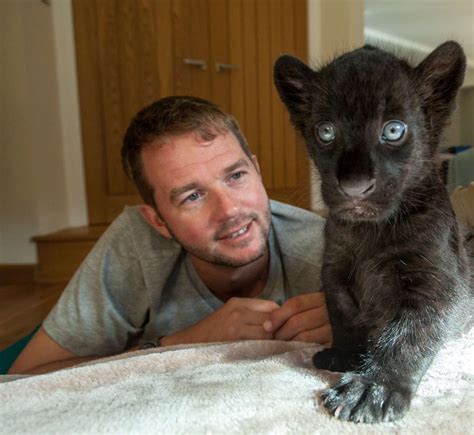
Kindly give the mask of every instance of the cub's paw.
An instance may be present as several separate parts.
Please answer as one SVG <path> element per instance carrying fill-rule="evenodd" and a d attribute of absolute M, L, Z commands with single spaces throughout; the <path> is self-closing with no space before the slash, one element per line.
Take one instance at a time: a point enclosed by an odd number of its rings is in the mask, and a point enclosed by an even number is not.
<path fill-rule="evenodd" d="M 338 383 L 323 392 L 322 399 L 324 407 L 333 415 L 340 420 L 347 421 L 367 423 L 373 423 L 391 421 L 399 419 L 406 413 L 409 407 L 411 399 L 411 394 L 409 388 L 399 387 L 388 387 L 387 385 L 370 380 L 357 373 L 346 373 Z"/>
<path fill-rule="evenodd" d="M 360 364 L 360 356 L 342 350 L 337 348 L 328 348 L 316 353 L 313 357 L 313 364 L 316 368 L 321 369 L 339 372 L 343 372 L 356 370 Z"/>

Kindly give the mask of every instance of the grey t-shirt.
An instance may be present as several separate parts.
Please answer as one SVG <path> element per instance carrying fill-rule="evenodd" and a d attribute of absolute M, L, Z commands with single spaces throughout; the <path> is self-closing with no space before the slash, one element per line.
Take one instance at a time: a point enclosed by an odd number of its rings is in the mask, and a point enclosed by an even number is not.
<path fill-rule="evenodd" d="M 49 336 L 62 346 L 79 356 L 116 354 L 141 342 L 173 333 L 191 326 L 221 307 L 223 303 L 208 289 L 197 274 L 187 253 L 175 241 L 164 238 L 147 224 L 136 207 L 126 207 L 119 217 L 111 224 L 77 271 L 43 325 Z M 292 296 L 320 290 L 320 274 L 323 245 L 323 234 L 324 220 L 313 213 L 271 200 L 272 224 L 269 237 L 270 263 L 269 275 L 266 286 L 258 298 L 272 300 L 280 304 Z"/>

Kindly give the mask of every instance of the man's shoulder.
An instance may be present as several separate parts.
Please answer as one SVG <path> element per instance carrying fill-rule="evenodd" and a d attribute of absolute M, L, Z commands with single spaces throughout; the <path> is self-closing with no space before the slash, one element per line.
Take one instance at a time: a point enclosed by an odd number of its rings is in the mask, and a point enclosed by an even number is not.
<path fill-rule="evenodd" d="M 121 246 L 125 249 L 131 249 L 128 253 L 137 252 L 144 254 L 148 251 L 154 255 L 158 252 L 169 249 L 174 251 L 180 248 L 176 244 L 173 240 L 166 239 L 162 236 L 147 223 L 141 214 L 138 206 L 126 206 L 110 225 L 107 229 L 102 238 L 102 242 L 117 247 Z"/>
<path fill-rule="evenodd" d="M 288 228 L 289 229 L 308 231 L 308 225 L 314 225 L 317 227 L 323 227 L 326 221 L 322 217 L 315 213 L 295 206 L 277 201 L 271 200 L 270 203 L 272 211 L 272 217 L 274 226 L 278 226 L 284 229 Z"/>
<path fill-rule="evenodd" d="M 299 260 L 312 262 L 316 258 L 315 253 L 321 253 L 324 243 L 324 231 L 325 219 L 313 212 L 306 210 L 287 204 L 272 200 L 271 202 L 272 218 L 272 225 L 283 255 L 289 256 Z"/>

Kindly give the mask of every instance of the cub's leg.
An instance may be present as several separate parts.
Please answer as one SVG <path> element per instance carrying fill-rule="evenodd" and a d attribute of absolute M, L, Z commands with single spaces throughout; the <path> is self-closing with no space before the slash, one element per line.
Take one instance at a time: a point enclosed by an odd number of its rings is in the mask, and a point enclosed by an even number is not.
<path fill-rule="evenodd" d="M 355 370 L 361 367 L 362 362 L 361 357 L 366 351 L 366 344 L 367 330 L 359 325 L 355 325 L 354 321 L 358 316 L 359 312 L 357 303 L 351 295 L 350 289 L 348 283 L 342 282 L 337 278 L 346 274 L 345 270 L 341 268 L 340 264 L 331 265 L 325 264 L 322 271 L 327 305 L 333 333 L 333 347 L 320 351 L 313 356 L 313 363 L 316 368 L 339 372 L 343 372 Z"/>
<path fill-rule="evenodd" d="M 407 412 L 412 398 L 422 377 L 442 343 L 447 327 L 448 320 L 458 299 L 455 291 L 456 285 L 440 272 L 432 269 L 428 272 L 411 272 L 406 278 L 398 276 L 397 300 L 392 307 L 392 319 L 382 326 L 372 331 L 367 343 L 367 352 L 362 358 L 360 367 L 354 371 L 346 373 L 341 380 L 322 394 L 323 404 L 331 414 L 342 420 L 357 422 L 372 423 L 397 420 Z M 443 289 L 439 288 L 441 282 L 447 287 Z M 386 285 L 395 285 L 387 281 Z"/>

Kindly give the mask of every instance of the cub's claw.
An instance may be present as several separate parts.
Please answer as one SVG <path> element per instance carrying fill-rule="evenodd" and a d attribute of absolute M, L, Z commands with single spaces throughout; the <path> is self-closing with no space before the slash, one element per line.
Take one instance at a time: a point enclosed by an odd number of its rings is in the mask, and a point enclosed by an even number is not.
<path fill-rule="evenodd" d="M 362 375 L 355 373 L 346 373 L 337 384 L 330 388 L 325 390 L 322 395 L 323 406 L 333 415 L 340 420 L 347 421 L 367 423 L 375 423 L 385 421 L 393 421 L 401 418 L 407 411 L 410 403 L 411 397 L 409 389 L 402 387 L 389 388 L 387 385 L 366 379 Z"/>

